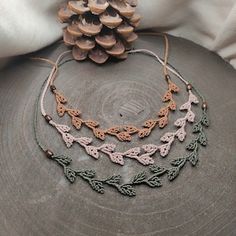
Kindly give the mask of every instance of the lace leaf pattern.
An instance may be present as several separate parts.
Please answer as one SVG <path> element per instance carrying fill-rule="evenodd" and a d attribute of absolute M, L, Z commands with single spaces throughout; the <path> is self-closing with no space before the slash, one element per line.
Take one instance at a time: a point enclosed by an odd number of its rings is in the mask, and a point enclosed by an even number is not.
<path fill-rule="evenodd" d="M 192 104 L 198 104 L 199 102 L 197 97 L 193 94 L 191 90 L 189 90 L 189 98 L 187 102 L 183 104 L 180 108 L 181 111 L 186 111 L 186 115 L 182 118 L 177 119 L 174 124 L 179 129 L 175 132 L 168 132 L 164 134 L 161 138 L 161 141 L 165 144 L 163 144 L 157 147 L 162 157 L 166 157 L 169 153 L 172 145 L 174 142 L 176 138 L 181 142 L 183 142 L 185 139 L 187 134 L 186 132 L 186 128 L 187 122 L 192 123 L 193 123 L 195 119 L 195 115 L 193 111 L 192 110 Z"/>
<path fill-rule="evenodd" d="M 54 88 L 52 91 L 54 93 L 57 105 L 57 112 L 60 117 L 64 116 L 67 113 L 71 118 L 72 125 L 79 131 L 83 125 L 90 129 L 95 137 L 101 140 L 105 140 L 106 136 L 108 135 L 116 137 L 119 141 L 130 142 L 132 139 L 132 135 L 137 134 L 140 139 L 144 138 L 149 136 L 154 128 L 157 126 L 160 128 L 164 128 L 168 124 L 170 111 L 176 111 L 176 103 L 173 98 L 173 94 L 179 92 L 179 88 L 172 81 L 168 80 L 168 90 L 164 95 L 162 99 L 166 106 L 162 107 L 158 113 L 156 118 L 145 121 L 141 128 L 136 128 L 138 127 L 132 125 L 116 126 L 106 129 L 100 128 L 99 122 L 92 120 L 83 120 L 81 117 L 81 111 L 77 109 L 66 108 L 67 101 L 66 97 Z"/>
<path fill-rule="evenodd" d="M 186 150 L 190 152 L 183 157 L 172 160 L 170 164 L 174 166 L 168 170 L 167 175 L 169 180 L 172 181 L 176 178 L 177 178 L 181 170 L 185 165 L 188 161 L 194 168 L 196 166 L 199 160 L 199 147 L 202 146 L 204 147 L 207 146 L 207 138 L 204 130 L 204 126 L 205 128 L 209 127 L 210 122 L 207 113 L 205 109 L 203 109 L 202 115 L 200 120 L 194 124 L 193 129 L 193 133 L 197 136 L 186 146 Z"/>
<path fill-rule="evenodd" d="M 194 168 L 198 162 L 198 157 L 199 147 L 201 146 L 205 147 L 207 144 L 207 140 L 206 135 L 204 129 L 209 126 L 209 120 L 207 115 L 206 110 L 203 110 L 202 116 L 200 120 L 194 124 L 193 129 L 193 133 L 197 136 L 186 146 L 186 150 L 189 151 L 185 156 L 174 159 L 170 161 L 170 167 L 165 167 L 157 165 L 153 165 L 149 166 L 149 172 L 144 171 L 135 175 L 131 179 L 128 183 L 123 183 L 122 176 L 120 175 L 116 175 L 110 176 L 104 179 L 99 179 L 95 176 L 97 175 L 95 170 L 76 170 L 71 167 L 72 159 L 66 156 L 53 156 L 49 159 L 54 161 L 63 168 L 64 175 L 68 181 L 72 184 L 76 182 L 77 178 L 79 178 L 86 182 L 91 188 L 91 189 L 100 194 L 104 194 L 107 186 L 117 190 L 117 192 L 127 197 L 132 197 L 136 196 L 136 186 L 144 185 L 151 188 L 158 188 L 162 187 L 162 183 L 161 178 L 166 176 L 169 181 L 174 181 L 179 175 L 181 171 L 188 161 Z M 157 150 L 157 146 L 153 145 L 145 145 L 141 148 L 133 148 L 126 152 L 126 155 L 132 158 L 139 154 L 142 149 L 151 155 L 153 155 Z M 114 152 L 115 148 L 115 145 L 104 144 L 99 148 L 105 152 Z M 76 140 L 82 143 L 82 145 L 86 146 L 91 144 L 92 140 L 88 138 L 80 138 Z M 59 125 L 58 128 L 62 133 L 62 130 L 68 130 L 66 127 Z M 118 156 L 122 154 L 117 154 Z"/>
<path fill-rule="evenodd" d="M 116 151 L 116 145 L 112 144 L 104 144 L 98 147 L 92 145 L 92 139 L 84 137 L 75 137 L 70 134 L 70 129 L 68 126 L 55 123 L 53 120 L 48 123 L 56 128 L 58 132 L 62 135 L 62 138 L 68 148 L 72 147 L 73 144 L 76 143 L 83 147 L 87 154 L 95 159 L 99 159 L 101 153 L 105 154 L 109 158 L 111 162 L 121 165 L 125 165 L 125 158 L 133 159 L 137 161 L 141 164 L 145 166 L 154 164 L 154 160 L 152 156 L 159 150 L 161 156 L 163 157 L 167 156 L 170 151 L 172 144 L 176 138 L 182 142 L 185 139 L 186 135 L 185 127 L 188 122 L 194 122 L 195 116 L 191 109 L 193 104 L 198 104 L 198 100 L 196 96 L 195 96 L 190 89 L 189 93 L 189 97 L 187 102 L 181 106 L 180 110 L 186 110 L 187 112 L 184 118 L 180 118 L 175 122 L 175 126 L 179 128 L 176 132 L 167 132 L 160 140 L 165 143 L 159 146 L 152 144 L 143 145 L 141 148 L 139 147 L 132 148 L 122 153 Z M 98 124 L 92 121 L 88 121 L 89 125 L 97 126 Z M 200 134 L 202 142 L 205 140 L 204 134 Z M 77 111 L 73 111 L 74 113 Z"/>
<path fill-rule="evenodd" d="M 186 156 L 186 159 L 193 165 L 191 166 L 196 166 L 198 162 L 199 158 L 198 159 L 199 146 L 203 146 L 203 147 L 207 146 L 208 142 L 204 129 L 205 128 L 209 127 L 210 123 L 206 110 L 203 110 L 202 116 L 200 120 L 196 123 L 194 124 L 193 129 L 193 133 L 196 134 L 196 138 L 191 141 L 187 146 L 186 149 L 191 152 Z"/>
<path fill-rule="evenodd" d="M 154 164 L 154 159 L 151 157 L 156 153 L 157 149 L 154 145 L 146 145 L 141 148 L 138 147 L 129 149 L 129 150 L 122 153 L 120 152 L 116 152 L 116 145 L 112 144 L 104 144 L 98 147 L 92 145 L 92 141 L 94 141 L 90 138 L 84 137 L 80 137 L 80 138 L 72 136 L 69 132 L 70 132 L 70 128 L 68 126 L 55 123 L 54 121 L 50 121 L 49 124 L 56 128 L 57 130 L 61 135 L 63 140 L 68 148 L 72 147 L 73 144 L 76 143 L 83 147 L 85 151 L 87 154 L 95 159 L 99 159 L 101 153 L 105 154 L 112 162 L 120 165 L 124 165 L 125 161 L 123 160 L 126 158 L 132 159 L 137 161 L 141 164 L 145 166 L 149 165 Z"/>
<path fill-rule="evenodd" d="M 136 191 L 135 186 L 144 184 L 153 188 L 157 188 L 162 186 L 161 181 L 156 175 L 149 176 L 144 172 L 134 176 L 130 182 L 131 183 L 122 183 L 122 177 L 119 175 L 114 175 L 109 177 L 105 179 L 100 179 L 96 178 L 96 170 L 79 170 L 73 169 L 70 165 L 72 161 L 69 157 L 63 156 L 57 156 L 49 158 L 54 161 L 62 167 L 64 174 L 66 178 L 71 184 L 75 183 L 77 178 L 79 178 L 86 182 L 91 188 L 91 189 L 100 194 L 105 194 L 105 187 L 108 186 L 113 188 L 117 190 L 121 194 L 128 197 L 132 197 L 136 196 Z"/>

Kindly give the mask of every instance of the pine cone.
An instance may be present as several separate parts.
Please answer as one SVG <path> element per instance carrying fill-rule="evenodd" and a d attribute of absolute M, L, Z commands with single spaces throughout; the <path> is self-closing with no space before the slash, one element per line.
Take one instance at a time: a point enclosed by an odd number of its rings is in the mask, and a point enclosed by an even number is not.
<path fill-rule="evenodd" d="M 132 42 L 137 39 L 137 34 L 133 31 L 139 24 L 141 16 L 135 13 L 135 8 L 137 4 L 137 0 L 78 0 L 76 1 L 69 1 L 66 6 L 64 6 L 59 10 L 58 15 L 61 22 L 68 24 L 64 31 L 64 36 L 63 36 L 65 44 L 72 47 L 72 53 L 75 60 L 81 61 L 86 59 L 88 57 L 93 61 L 99 64 L 105 63 L 109 57 L 113 57 L 126 60 L 127 56 L 126 50 L 130 48 Z"/>

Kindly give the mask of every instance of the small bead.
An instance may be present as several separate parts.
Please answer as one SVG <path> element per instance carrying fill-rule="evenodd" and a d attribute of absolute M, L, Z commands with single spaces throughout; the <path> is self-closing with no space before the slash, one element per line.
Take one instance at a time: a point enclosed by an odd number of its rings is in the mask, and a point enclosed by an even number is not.
<path fill-rule="evenodd" d="M 51 159 L 52 157 L 53 159 L 54 153 L 50 150 L 46 150 L 45 153 L 47 157 Z"/>
<path fill-rule="evenodd" d="M 52 119 L 52 117 L 48 115 L 47 115 L 43 117 L 45 118 L 45 120 L 49 123 Z"/>
<path fill-rule="evenodd" d="M 187 89 L 188 91 L 192 90 L 192 85 L 190 84 L 187 85 Z"/>
<path fill-rule="evenodd" d="M 208 107 L 207 103 L 205 102 L 203 102 L 202 107 L 202 109 L 206 110 Z"/>
<path fill-rule="evenodd" d="M 165 78 L 168 82 L 171 78 L 170 75 L 166 74 L 168 75 L 165 75 Z"/>
<path fill-rule="evenodd" d="M 51 85 L 50 88 L 50 89 L 53 93 L 56 89 L 56 86 L 55 85 Z"/>

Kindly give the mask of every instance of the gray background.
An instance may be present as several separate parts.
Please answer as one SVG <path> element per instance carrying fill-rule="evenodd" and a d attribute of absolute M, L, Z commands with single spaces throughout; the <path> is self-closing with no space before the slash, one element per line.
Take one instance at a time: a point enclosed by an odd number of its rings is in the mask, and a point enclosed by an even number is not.
<path fill-rule="evenodd" d="M 130 235 L 134 236 L 153 235 L 175 236 L 192 235 L 236 235 L 236 160 L 236 127 L 235 122 L 236 94 L 236 71 L 216 55 L 188 41 L 171 37 L 171 47 L 170 62 L 189 80 L 193 81 L 206 97 L 210 107 L 211 126 L 207 131 L 209 147 L 200 151 L 200 161 L 197 169 L 187 165 L 173 184 L 163 179 L 164 186 L 160 189 L 137 188 L 137 197 L 130 199 L 122 196 L 112 189 L 107 188 L 104 196 L 94 192 L 83 182 L 79 180 L 75 185 L 70 185 L 64 178 L 61 168 L 45 158 L 36 145 L 33 134 L 32 120 L 35 100 L 41 86 L 50 69 L 46 64 L 22 58 L 0 72 L 0 189 L 0 236 L 19 236 L 64 235 L 119 236 Z M 142 55 L 132 55 L 126 61 L 115 64 L 110 63 L 100 67 L 88 62 L 81 63 L 71 62 L 62 67 L 56 84 L 70 100 L 74 107 L 79 107 L 83 112 L 85 118 L 97 118 L 104 127 L 116 124 L 126 124 L 134 120 L 138 126 L 148 118 L 153 117 L 162 105 L 160 99 L 166 88 L 161 66 L 149 57 Z M 126 181 L 135 173 L 145 168 L 128 159 L 125 167 L 115 166 L 105 156 L 96 161 L 89 157 L 76 145 L 68 151 L 57 133 L 40 119 L 39 130 L 44 142 L 52 149 L 71 156 L 75 166 L 83 168 L 88 167 L 96 169 L 100 178 L 114 173 L 123 175 Z M 163 55 L 163 42 L 161 38 L 142 36 L 135 45 L 138 48 L 148 48 Z M 181 156 L 184 152 L 184 146 L 176 142 L 169 157 L 165 159 L 155 156 L 156 163 L 167 163 L 170 159 Z M 55 59 L 59 52 L 66 50 L 63 45 L 57 44 L 36 54 L 48 58 Z M 47 109 L 58 122 L 70 124 L 68 118 L 59 119 L 56 114 L 54 100 L 50 94 L 47 98 Z M 164 130 L 156 129 L 150 137 L 141 143 L 159 143 L 160 136 L 166 131 L 170 131 L 175 128 L 171 125 Z M 186 91 L 182 84 L 173 77 L 174 81 L 181 87 L 182 93 L 175 97 L 179 105 L 186 101 Z M 120 151 L 140 144 L 137 138 L 130 144 L 120 144 L 113 138 L 107 140 L 117 143 Z M 171 122 L 184 115 L 177 111 L 175 115 L 171 114 Z M 90 131 L 83 129 L 80 134 L 92 137 Z M 189 125 L 187 130 L 191 132 Z"/>

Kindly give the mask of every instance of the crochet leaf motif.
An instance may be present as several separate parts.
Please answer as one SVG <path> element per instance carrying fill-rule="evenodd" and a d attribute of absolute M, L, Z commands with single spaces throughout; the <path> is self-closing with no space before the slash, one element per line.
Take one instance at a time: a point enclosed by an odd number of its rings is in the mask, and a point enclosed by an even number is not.
<path fill-rule="evenodd" d="M 66 125 L 56 125 L 56 127 L 59 131 L 63 132 L 67 132 L 66 133 L 70 131 L 70 127 Z"/>
<path fill-rule="evenodd" d="M 180 168 L 184 166 L 186 162 L 186 158 L 179 158 L 171 161 L 171 165 L 175 166 L 176 167 L 180 167 Z"/>
<path fill-rule="evenodd" d="M 171 181 L 175 180 L 179 175 L 181 171 L 188 161 L 193 166 L 197 165 L 199 159 L 198 154 L 200 146 L 207 146 L 207 139 L 204 128 L 209 126 L 210 122 L 204 109 L 201 119 L 193 125 L 193 132 L 196 136 L 185 148 L 190 152 L 186 156 L 175 159 L 170 162 L 171 167 L 168 168 L 155 165 L 151 165 L 149 169 L 152 174 L 150 175 L 144 172 L 134 176 L 130 182 L 126 183 L 122 183 L 122 179 L 120 175 L 115 175 L 103 180 L 96 179 L 96 172 L 93 170 L 75 170 L 70 167 L 72 161 L 70 158 L 63 156 L 54 157 L 53 160 L 63 167 L 65 176 L 70 183 L 74 183 L 78 176 L 88 183 L 93 190 L 101 194 L 105 192 L 106 185 L 112 187 L 122 194 L 126 196 L 132 197 L 136 195 L 135 185 L 146 185 L 150 187 L 157 188 L 162 186 L 161 177 L 166 175 L 168 180 Z M 152 156 L 159 150 L 162 156 L 167 155 L 173 141 L 176 137 L 182 142 L 185 138 L 186 134 L 185 130 L 186 122 L 194 122 L 195 116 L 191 109 L 191 103 L 197 104 L 198 102 L 192 93 L 190 93 L 188 106 L 186 115 L 184 118 L 180 118 L 175 122 L 175 126 L 179 128 L 176 132 L 169 132 L 164 135 L 161 140 L 165 143 L 160 146 L 157 146 L 152 144 L 144 145 L 140 148 L 133 148 L 123 153 L 115 152 L 116 145 L 112 144 L 106 144 L 96 147 L 91 145 L 93 139 L 82 137 L 84 138 L 76 138 L 69 134 L 70 130 L 68 126 L 61 125 L 51 122 L 50 124 L 56 127 L 58 131 L 62 136 L 67 145 L 70 146 L 75 142 L 81 145 L 92 156 L 97 159 L 100 155 L 100 152 L 108 155 L 111 160 L 112 161 L 117 163 L 123 165 L 125 157 L 137 160 L 144 165 L 149 165 L 154 163 Z M 131 131 L 131 127 L 127 128 L 127 130 Z"/>
<path fill-rule="evenodd" d="M 76 138 L 75 141 L 79 143 L 81 146 L 85 146 L 91 144 L 92 143 L 92 139 L 91 138 L 83 137 L 81 138 Z"/>
<path fill-rule="evenodd" d="M 134 148 L 133 148 L 124 153 L 125 156 L 132 158 L 137 158 L 141 151 L 142 150 L 138 147 Z"/>
<path fill-rule="evenodd" d="M 148 185 L 153 188 L 160 187 L 162 186 L 161 179 L 155 175 L 156 176 L 152 176 L 146 181 L 147 185 Z"/>
<path fill-rule="evenodd" d="M 166 102 L 170 101 L 171 97 L 172 99 L 172 95 L 171 91 L 167 91 L 163 97 L 163 101 Z"/>
<path fill-rule="evenodd" d="M 170 110 L 175 111 L 177 108 L 176 102 L 175 101 L 171 101 L 169 104 L 169 106 Z"/>
<path fill-rule="evenodd" d="M 134 126 L 124 126 L 124 130 L 130 134 L 134 134 L 138 132 L 138 129 Z"/>
<path fill-rule="evenodd" d="M 66 108 L 63 104 L 59 103 L 57 106 L 57 110 L 58 114 L 60 117 L 64 116 L 65 112 L 66 112 Z"/>
<path fill-rule="evenodd" d="M 106 180 L 105 181 L 107 184 L 112 185 L 120 184 L 122 176 L 121 178 L 121 175 L 115 175 L 117 176 L 113 176 L 109 178 Z"/>
<path fill-rule="evenodd" d="M 179 90 L 179 87 L 172 82 L 170 82 L 169 85 L 169 90 L 175 93 L 179 92 L 180 88 Z"/>
<path fill-rule="evenodd" d="M 191 122 L 194 122 L 195 118 L 195 115 L 192 111 L 188 111 L 187 116 L 186 114 L 186 118 L 189 122 L 193 123 Z"/>
<path fill-rule="evenodd" d="M 199 150 L 199 144 L 205 147 L 207 144 L 207 138 L 204 129 L 204 127 L 208 127 L 210 123 L 209 119 L 205 110 L 203 110 L 202 116 L 200 120 L 194 124 L 193 129 L 193 133 L 198 136 L 190 142 L 186 147 L 187 150 L 190 151 L 190 155 L 189 153 L 186 157 L 188 161 L 193 165 L 191 166 L 196 166 L 199 160 L 198 154 Z"/>
<path fill-rule="evenodd" d="M 95 158 L 96 159 L 100 158 L 99 157 L 99 155 L 98 148 L 93 146 L 85 146 L 85 151 L 86 149 L 87 154 Z"/>
<path fill-rule="evenodd" d="M 72 183 L 74 183 L 76 179 L 76 172 L 72 169 L 69 167 L 65 166 L 64 169 L 64 173 L 67 179 Z"/>
<path fill-rule="evenodd" d="M 122 177 L 119 175 L 115 175 L 102 180 L 96 178 L 96 172 L 93 170 L 75 170 L 70 167 L 72 161 L 69 157 L 63 156 L 59 156 L 51 158 L 51 159 L 59 164 L 64 170 L 64 174 L 70 183 L 74 183 L 77 177 L 79 177 L 89 184 L 91 188 L 95 191 L 100 194 L 105 194 L 105 187 L 109 186 L 115 189 L 120 193 L 125 196 L 132 197 L 136 196 L 135 185 L 146 185 L 152 188 L 158 188 L 162 186 L 161 177 L 166 175 L 169 181 L 174 181 L 179 175 L 181 171 L 188 161 L 192 166 L 196 166 L 198 162 L 198 157 L 199 145 L 207 146 L 207 141 L 203 126 L 209 125 L 209 121 L 205 110 L 201 119 L 194 125 L 193 130 L 197 137 L 188 144 L 186 148 L 190 152 L 184 157 L 173 159 L 170 163 L 171 167 L 168 168 L 156 165 L 151 165 L 149 168 L 151 175 L 149 175 L 145 172 L 142 172 L 134 176 L 129 183 L 122 183 Z M 144 145 L 142 149 L 147 151 L 150 156 L 154 151 L 158 148 L 154 145 Z M 85 147 L 91 143 L 91 139 L 83 138 L 78 141 L 82 142 Z M 127 154 L 134 156 L 139 153 L 140 149 L 130 149 Z M 105 151 L 109 151 L 114 150 L 115 146 L 106 146 L 104 145 L 100 147 Z M 122 159 L 124 154 L 116 153 L 109 153 L 111 154 L 118 155 Z M 196 127 L 198 127 L 198 133 Z"/>
<path fill-rule="evenodd" d="M 83 176 L 85 178 L 94 178 L 96 174 L 97 173 L 93 170 L 87 170 L 83 171 L 80 173 L 82 177 Z"/>
<path fill-rule="evenodd" d="M 76 109 L 68 109 L 67 111 L 69 115 L 76 117 L 80 116 L 81 112 L 80 110 Z"/>
<path fill-rule="evenodd" d="M 62 155 L 63 156 L 60 156 L 54 159 L 57 161 L 62 165 L 63 165 L 67 166 L 71 164 L 72 160 L 72 159 L 66 156 Z"/>
<path fill-rule="evenodd" d="M 199 122 L 195 124 L 194 124 L 193 128 L 193 132 L 196 133 L 200 132 L 202 130 L 202 126 L 200 122 Z"/>
<path fill-rule="evenodd" d="M 77 118 L 79 117 L 73 116 L 72 119 L 72 123 L 74 127 L 78 130 L 81 128 L 82 124 L 81 119 Z"/>
<path fill-rule="evenodd" d="M 131 141 L 132 137 L 131 136 L 128 132 L 122 132 L 118 134 L 117 133 L 117 138 L 121 141 Z"/>
<path fill-rule="evenodd" d="M 195 150 L 198 146 L 198 140 L 192 140 L 186 147 L 187 150 L 190 151 Z"/>
<path fill-rule="evenodd" d="M 103 181 L 93 180 L 93 179 L 89 181 L 89 183 L 92 188 L 92 189 L 101 194 L 105 193 L 104 192 L 104 186 L 102 182 Z"/>
<path fill-rule="evenodd" d="M 176 177 L 177 179 L 178 174 L 179 176 L 180 168 L 178 167 L 174 167 L 170 169 L 169 169 L 167 173 L 167 176 L 170 181 L 173 181 Z"/>
<path fill-rule="evenodd" d="M 151 130 L 147 128 L 143 128 L 145 129 L 140 130 L 138 135 L 139 135 L 140 138 L 148 137 L 150 135 L 151 131 Z"/>
<path fill-rule="evenodd" d="M 167 116 L 165 116 L 159 119 L 159 123 L 157 124 L 159 124 L 159 128 L 165 128 L 163 127 L 167 126 L 168 122 L 168 120 Z"/>
<path fill-rule="evenodd" d="M 143 125 L 143 127 L 147 128 L 151 128 L 156 125 L 156 121 L 153 119 L 149 119 L 151 120 L 147 120 Z"/>
<path fill-rule="evenodd" d="M 105 140 L 105 132 L 103 130 L 99 129 L 95 128 L 97 129 L 93 129 L 94 136 L 100 139 L 101 140 Z"/>
<path fill-rule="evenodd" d="M 119 189 L 118 189 L 120 193 L 126 196 L 132 197 L 136 196 L 136 194 L 135 190 L 133 186 L 129 184 L 125 184 L 121 186 L 120 185 Z"/>
<path fill-rule="evenodd" d="M 67 148 L 69 148 L 73 145 L 74 139 L 74 138 L 71 134 L 67 133 L 62 133 L 62 137 L 64 141 L 66 144 Z"/>
<path fill-rule="evenodd" d="M 173 93 L 178 93 L 179 89 L 173 82 L 169 80 L 168 83 L 168 89 L 164 95 L 162 99 L 165 104 L 165 106 L 161 108 L 158 113 L 156 118 L 145 121 L 141 128 L 137 128 L 136 126 L 132 125 L 115 126 L 107 129 L 100 128 L 99 122 L 92 120 L 84 120 L 80 117 L 81 115 L 81 111 L 77 109 L 69 108 L 66 106 L 67 100 L 64 95 L 57 91 L 58 90 L 53 90 L 56 99 L 57 105 L 57 112 L 60 117 L 64 116 L 67 113 L 71 118 L 71 122 L 74 127 L 79 131 L 83 125 L 90 129 L 93 133 L 95 137 L 101 140 L 105 140 L 107 135 L 115 136 L 119 141 L 126 142 L 130 142 L 132 139 L 132 135 L 137 134 L 139 138 L 143 138 L 148 137 L 156 126 L 163 128 L 167 126 L 169 118 L 170 111 L 175 111 L 177 106 L 173 98 Z"/>
<path fill-rule="evenodd" d="M 166 173 L 167 169 L 163 167 L 161 167 L 157 165 L 153 165 L 151 166 L 150 167 L 150 171 L 157 175 L 157 176 L 161 176 Z"/>
<path fill-rule="evenodd" d="M 190 95 L 189 99 L 192 103 L 197 104 L 199 103 L 199 101 L 197 97 L 193 94 L 191 90 L 190 91 Z"/>
<path fill-rule="evenodd" d="M 157 187 L 161 187 L 161 183 L 157 173 L 151 176 L 147 176 L 145 172 L 135 175 L 129 183 L 121 184 L 122 178 L 120 175 L 115 175 L 102 180 L 96 178 L 96 172 L 93 170 L 76 170 L 72 169 L 69 165 L 71 164 L 71 159 L 67 157 L 63 156 L 56 156 L 58 157 L 54 157 L 50 160 L 53 160 L 57 162 L 64 170 L 64 174 L 70 183 L 74 183 L 75 182 L 77 177 L 79 177 L 90 185 L 91 189 L 95 191 L 100 194 L 104 194 L 105 192 L 105 187 L 106 185 L 116 189 L 118 192 L 125 196 L 132 197 L 136 196 L 135 185 L 143 185 L 141 184 L 147 185 L 153 188 Z"/>
<path fill-rule="evenodd" d="M 151 154 L 146 153 L 148 154 L 143 154 L 140 156 L 136 158 L 139 162 L 140 163 L 145 166 L 149 165 L 154 164 L 154 160 L 153 159 L 150 155 Z"/>
<path fill-rule="evenodd" d="M 99 126 L 99 123 L 95 121 L 91 120 L 87 120 L 86 122 L 85 120 L 85 124 L 89 127 L 94 127 L 92 128 L 97 127 Z"/>
<path fill-rule="evenodd" d="M 195 119 L 195 115 L 193 111 L 192 110 L 192 104 L 198 104 L 199 102 L 197 98 L 192 92 L 193 91 L 189 90 L 189 97 L 187 102 L 183 104 L 180 108 L 181 111 L 185 111 L 187 112 L 185 116 L 181 118 L 179 118 L 174 122 L 175 126 L 179 128 L 176 132 L 168 132 L 164 134 L 161 138 L 161 141 L 165 143 L 165 144 L 159 146 L 158 148 L 162 157 L 166 157 L 169 153 L 171 149 L 172 144 L 174 143 L 176 137 L 180 142 L 183 142 L 185 139 L 187 134 L 185 129 L 186 127 L 187 122 L 192 123 L 193 123 Z"/>
<path fill-rule="evenodd" d="M 154 164 L 154 160 L 152 157 L 158 150 L 162 157 L 166 157 L 169 153 L 171 149 L 173 142 L 177 139 L 181 142 L 185 141 L 186 135 L 186 131 L 185 129 L 187 122 L 193 122 L 195 118 L 195 114 L 191 110 L 191 103 L 197 103 L 197 99 L 190 90 L 189 92 L 189 98 L 187 104 L 188 109 L 185 116 L 181 118 L 178 118 L 175 122 L 175 126 L 178 127 L 178 130 L 174 132 L 168 132 L 164 134 L 161 138 L 162 144 L 158 146 L 152 144 L 144 145 L 142 148 L 136 147 L 122 153 L 120 152 L 116 152 L 116 145 L 112 144 L 107 144 L 96 147 L 92 145 L 92 139 L 87 138 L 85 137 L 79 138 L 72 136 L 69 132 L 70 130 L 68 126 L 64 126 L 53 122 L 51 124 L 56 127 L 59 133 L 61 133 L 62 137 L 68 148 L 72 146 L 75 142 L 81 145 L 90 156 L 96 159 L 99 158 L 101 153 L 106 154 L 109 159 L 114 163 L 121 165 L 124 165 L 125 161 L 124 158 L 129 158 L 133 159 L 137 161 L 141 164 L 145 166 Z M 202 131 L 204 125 L 208 125 L 209 123 L 206 113 L 204 112 L 203 116 L 200 121 L 193 125 L 194 133 L 198 133 L 198 138 L 190 143 L 187 147 L 188 150 L 195 150 L 197 144 L 199 143 L 203 146 L 207 146 L 207 139 L 205 135 Z M 132 135 L 130 135 L 125 132 L 121 132 L 117 134 L 123 139 L 130 139 Z M 88 125 L 97 126 L 98 124 L 90 120 Z M 128 125 L 125 129 L 130 131 L 134 128 Z M 119 127 L 114 127 L 112 131 L 117 132 L 119 129 Z M 100 129 L 94 128 L 95 131 Z M 148 128 L 145 129 L 149 132 Z"/>
<path fill-rule="evenodd" d="M 157 152 L 158 148 L 157 146 L 152 144 L 147 144 L 149 145 L 143 145 L 142 148 L 143 150 L 151 155 L 155 154 Z"/>
<path fill-rule="evenodd" d="M 205 127 L 209 127 L 210 123 L 209 119 L 206 113 L 207 112 L 204 112 L 201 120 L 201 124 L 205 126 Z"/>
<path fill-rule="evenodd" d="M 203 146 L 206 146 L 207 144 L 207 138 L 204 132 L 200 132 L 198 138 L 199 143 Z"/>
<path fill-rule="evenodd" d="M 140 173 L 133 177 L 133 180 L 131 182 L 134 184 L 140 184 L 144 182 L 146 180 L 147 176 L 145 172 L 141 172 L 143 173 Z"/>
<path fill-rule="evenodd" d="M 185 127 L 181 127 L 176 133 L 177 134 L 175 134 L 179 141 L 182 142 L 184 141 L 187 133 L 186 132 L 184 128 Z"/>
<path fill-rule="evenodd" d="M 57 101 L 63 104 L 67 103 L 67 98 L 66 100 L 65 96 L 60 93 L 55 93 L 56 99 Z"/>
<path fill-rule="evenodd" d="M 187 157 L 187 160 L 194 166 L 196 166 L 198 162 L 199 158 L 198 157 L 198 153 L 195 149 L 194 151 L 190 153 Z"/>
<path fill-rule="evenodd" d="M 184 126 L 186 122 L 185 118 L 180 118 L 176 120 L 174 124 L 176 127 L 183 127 Z"/>
<path fill-rule="evenodd" d="M 159 150 L 160 154 L 162 157 L 166 157 L 169 153 L 171 146 L 171 145 L 173 141 L 171 141 L 167 143 L 160 146 L 159 145 Z M 174 140 L 173 138 L 172 140 Z"/>
<path fill-rule="evenodd" d="M 159 149 L 162 156 L 164 156 L 168 154 L 170 147 L 170 143 L 164 144 L 159 147 L 155 145 L 151 144 L 145 145 L 142 148 L 138 147 L 133 148 L 123 153 L 115 151 L 117 145 L 111 144 L 104 144 L 99 147 L 92 146 L 92 139 L 90 138 L 82 137 L 78 138 L 73 136 L 69 133 L 70 129 L 68 126 L 58 124 L 54 122 L 50 122 L 58 131 L 62 136 L 63 141 L 65 142 L 67 147 L 70 148 L 75 142 L 82 146 L 85 150 L 87 154 L 96 159 L 98 159 L 101 153 L 106 154 L 112 162 L 120 165 L 124 165 L 124 158 L 129 158 L 133 159 L 137 161 L 141 164 L 145 166 L 149 165 L 154 164 L 154 160 L 152 157 Z M 174 132 L 171 136 L 175 136 Z M 164 136 L 163 139 L 164 142 Z"/>
<path fill-rule="evenodd" d="M 169 142 L 174 138 L 175 134 L 176 133 L 167 132 L 169 133 L 167 133 L 163 136 L 161 137 L 161 141 L 164 142 Z"/>
<path fill-rule="evenodd" d="M 108 134 L 115 135 L 121 131 L 121 128 L 119 127 L 111 127 L 113 128 L 109 128 L 107 131 Z"/>
<path fill-rule="evenodd" d="M 123 154 L 122 153 L 114 152 L 116 153 L 111 153 L 110 156 L 110 160 L 115 163 L 122 165 L 124 165 L 124 161 Z"/>
<path fill-rule="evenodd" d="M 112 144 L 105 144 L 101 146 L 100 149 L 102 152 L 107 153 L 114 152 L 116 147 L 116 145 Z"/>

